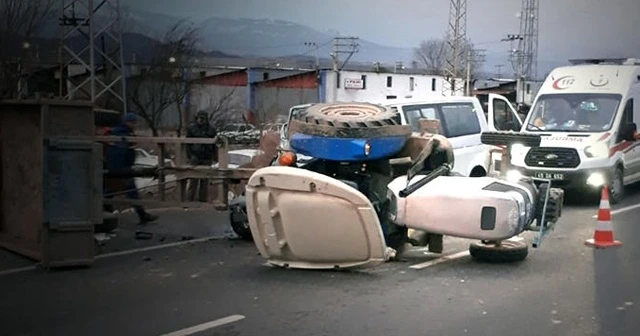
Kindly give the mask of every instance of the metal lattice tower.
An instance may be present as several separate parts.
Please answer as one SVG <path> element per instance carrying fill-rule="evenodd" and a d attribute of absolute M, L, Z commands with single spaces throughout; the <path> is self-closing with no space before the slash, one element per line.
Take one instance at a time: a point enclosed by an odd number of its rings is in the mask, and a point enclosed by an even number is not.
<path fill-rule="evenodd" d="M 465 49 L 467 45 L 467 38 L 466 34 L 467 22 L 467 0 L 451 0 L 450 4 L 449 21 L 447 33 L 447 61 L 445 73 L 449 83 L 449 87 L 443 84 L 443 94 L 449 92 L 453 95 L 460 95 L 464 94 L 465 86 L 463 76 L 465 65 Z"/>
<path fill-rule="evenodd" d="M 539 14 L 539 0 L 522 0 L 522 8 L 520 20 L 520 34 L 523 38 L 518 49 L 522 52 L 522 70 L 521 74 L 524 79 L 537 79 L 537 64 L 538 42 Z"/>
<path fill-rule="evenodd" d="M 517 77 L 526 80 L 537 79 L 537 64 L 538 42 L 539 10 L 539 0 L 522 0 L 522 8 L 520 14 L 520 32 L 516 35 L 510 35 L 502 41 L 511 41 L 512 45 L 510 51 L 512 66 Z"/>
<path fill-rule="evenodd" d="M 60 69 L 60 88 L 59 95 L 65 99 L 89 100 L 98 106 L 123 111 L 127 111 L 123 52 L 120 9 L 120 0 L 62 0 L 62 11 L 59 23 L 61 34 L 61 40 L 59 53 Z"/>

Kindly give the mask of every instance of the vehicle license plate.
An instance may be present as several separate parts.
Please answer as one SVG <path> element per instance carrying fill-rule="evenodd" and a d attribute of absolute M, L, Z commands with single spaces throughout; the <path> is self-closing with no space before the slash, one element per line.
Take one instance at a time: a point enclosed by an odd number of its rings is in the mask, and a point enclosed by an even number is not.
<path fill-rule="evenodd" d="M 536 177 L 539 178 L 553 180 L 564 180 L 564 174 L 558 173 L 552 173 L 540 172 L 535 174 Z"/>

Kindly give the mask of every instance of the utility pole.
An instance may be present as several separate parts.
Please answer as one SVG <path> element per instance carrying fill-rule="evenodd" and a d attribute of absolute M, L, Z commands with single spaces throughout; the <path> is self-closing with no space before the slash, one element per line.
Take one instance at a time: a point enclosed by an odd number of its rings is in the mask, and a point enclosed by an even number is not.
<path fill-rule="evenodd" d="M 333 71 L 337 72 L 343 69 L 344 67 L 355 53 L 359 51 L 358 37 L 335 37 L 333 43 L 333 51 L 331 55 L 333 62 Z M 347 54 L 346 58 L 342 64 L 340 64 L 340 54 Z"/>
<path fill-rule="evenodd" d="M 316 71 L 319 70 L 319 63 L 318 50 L 319 48 L 316 42 L 305 42 L 304 45 L 313 49 L 315 54 L 315 65 Z"/>
<path fill-rule="evenodd" d="M 59 95 L 67 100 L 82 99 L 89 100 L 93 103 L 107 104 L 110 99 L 114 99 L 123 112 L 127 112 L 126 79 L 124 73 L 124 55 L 122 45 L 122 38 L 120 8 L 120 0 L 60 0 L 62 12 L 59 21 L 61 36 L 59 48 Z M 73 83 L 67 79 L 70 66 L 77 66 L 77 72 L 89 74 L 81 83 Z M 108 39 L 112 48 L 109 52 L 94 45 L 104 37 Z M 110 18 L 103 25 L 99 25 L 94 18 L 100 16 Z M 78 92 L 82 93 L 80 97 L 76 96 Z M 81 39 L 73 39 L 80 35 Z M 86 44 L 78 46 L 78 42 Z M 65 85 L 68 92 L 64 93 Z M 97 75 L 100 71 L 104 75 Z"/>
<path fill-rule="evenodd" d="M 485 55 L 484 53 L 487 49 L 468 49 L 466 54 L 466 77 L 465 96 L 472 96 L 471 81 L 471 71 L 472 65 L 477 64 L 484 61 Z"/>
<path fill-rule="evenodd" d="M 467 43 L 466 31 L 467 21 L 467 0 L 450 0 L 450 5 L 449 20 L 447 34 L 447 43 L 448 51 L 445 75 L 448 79 L 450 87 L 449 90 L 443 85 L 443 94 L 450 92 L 451 95 L 458 95 L 463 93 L 464 89 L 464 85 L 457 80 L 461 75 L 461 69 L 463 65 L 464 55 L 464 48 Z"/>
<path fill-rule="evenodd" d="M 510 54 L 510 58 L 512 66 L 514 70 L 516 79 L 516 102 L 518 105 L 521 104 L 522 98 L 521 100 L 522 93 L 524 70 L 524 59 L 523 54 L 521 48 L 521 44 L 525 37 L 520 34 L 508 34 L 506 39 L 502 39 L 502 41 L 511 42 Z"/>
<path fill-rule="evenodd" d="M 502 68 L 505 66 L 501 64 L 497 64 L 496 66 L 495 64 L 496 72 L 496 77 L 498 77 L 498 78 L 502 76 Z"/>
<path fill-rule="evenodd" d="M 340 72 L 348 62 L 355 53 L 359 51 L 358 37 L 335 37 L 333 43 L 333 51 L 331 55 L 333 63 L 333 70 L 336 80 L 336 88 L 340 88 Z M 340 54 L 346 54 L 347 56 L 341 65 L 340 63 Z M 337 97 L 337 91 L 335 88 L 333 91 L 334 101 Z"/>

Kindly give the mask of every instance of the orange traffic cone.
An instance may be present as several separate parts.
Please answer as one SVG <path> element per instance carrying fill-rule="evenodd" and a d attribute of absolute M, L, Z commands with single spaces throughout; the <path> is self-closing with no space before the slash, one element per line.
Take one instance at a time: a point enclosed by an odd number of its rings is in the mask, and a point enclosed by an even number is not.
<path fill-rule="evenodd" d="M 620 241 L 614 240 L 613 229 L 611 219 L 611 214 L 609 200 L 609 195 L 607 186 L 605 185 L 602 190 L 600 205 L 597 218 L 597 222 L 593 239 L 589 239 L 584 242 L 588 246 L 598 248 L 605 248 L 619 246 L 623 244 Z"/>

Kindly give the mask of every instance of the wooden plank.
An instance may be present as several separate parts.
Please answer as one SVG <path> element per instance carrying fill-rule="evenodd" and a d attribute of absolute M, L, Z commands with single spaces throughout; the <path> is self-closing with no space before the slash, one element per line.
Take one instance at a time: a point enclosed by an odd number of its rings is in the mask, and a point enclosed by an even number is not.
<path fill-rule="evenodd" d="M 162 169 L 154 168 L 126 169 L 114 171 L 105 171 L 104 178 L 119 179 L 134 177 L 158 177 L 160 170 L 164 171 L 164 175 L 176 175 L 179 182 L 185 179 L 197 178 L 208 179 L 232 179 L 247 180 L 258 169 L 254 168 L 229 168 L 225 169 L 217 168 L 213 168 L 206 166 L 182 166 L 172 167 L 166 166 Z"/>
<path fill-rule="evenodd" d="M 175 174 L 178 179 L 221 179 L 231 179 L 248 180 L 257 169 L 251 168 L 244 168 L 228 169 L 214 168 L 203 166 L 192 166 L 188 167 L 165 167 L 164 170 L 168 173 L 170 172 Z"/>
<path fill-rule="evenodd" d="M 50 137 L 53 140 L 81 140 L 101 142 L 115 142 L 124 140 L 133 143 L 176 144 L 217 144 L 221 142 L 227 142 L 222 138 L 196 138 L 174 137 L 155 137 L 133 136 L 132 137 L 126 136 L 94 136 L 90 137 L 86 136 L 76 136 L 72 137 L 64 136 Z"/>
<path fill-rule="evenodd" d="M 222 210 L 227 208 L 221 204 L 202 202 L 190 202 L 168 201 L 142 200 L 123 199 L 107 198 L 102 200 L 105 204 L 122 205 L 140 205 L 146 207 L 178 208 L 200 208 L 204 209 L 211 208 Z"/>

